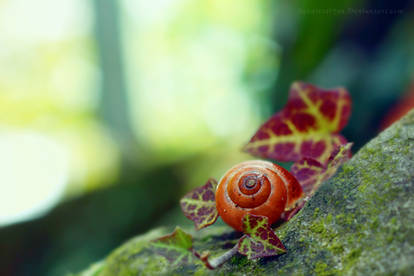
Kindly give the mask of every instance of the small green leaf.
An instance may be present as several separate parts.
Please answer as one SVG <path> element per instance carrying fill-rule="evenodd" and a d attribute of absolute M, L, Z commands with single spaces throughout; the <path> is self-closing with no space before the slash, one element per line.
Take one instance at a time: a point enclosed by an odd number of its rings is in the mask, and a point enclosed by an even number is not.
<path fill-rule="evenodd" d="M 197 230 L 201 229 L 208 226 L 212 224 L 216 221 L 218 217 L 218 213 L 216 207 L 215 196 L 215 192 L 217 184 L 217 181 L 213 179 L 209 179 L 206 184 L 200 187 L 196 188 L 184 196 L 180 201 L 181 208 L 185 216 L 189 219 L 193 221 Z"/>
<path fill-rule="evenodd" d="M 170 234 L 157 239 L 151 242 L 149 248 L 156 253 L 164 257 L 173 265 L 178 265 L 195 262 L 194 252 L 192 246 L 192 236 L 181 229 L 177 226 L 173 233 Z"/>
<path fill-rule="evenodd" d="M 248 257 L 248 259 L 252 259 L 264 257 L 269 256 L 273 256 L 281 254 L 286 252 L 286 249 L 280 240 L 271 228 L 266 217 L 253 215 L 251 214 L 246 214 L 243 218 L 243 228 L 245 235 L 239 240 L 238 245 L 238 252 Z"/>

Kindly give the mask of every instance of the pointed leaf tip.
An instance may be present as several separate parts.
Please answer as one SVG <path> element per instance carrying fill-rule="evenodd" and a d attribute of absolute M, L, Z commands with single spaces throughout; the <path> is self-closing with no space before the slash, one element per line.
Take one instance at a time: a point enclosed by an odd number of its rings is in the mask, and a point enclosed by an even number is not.
<path fill-rule="evenodd" d="M 173 233 L 166 235 L 155 240 L 151 242 L 149 248 L 154 252 L 164 257 L 173 265 L 179 265 L 187 263 L 192 263 L 195 257 L 192 248 L 192 236 L 184 231 L 180 227 L 176 227 Z"/>
<path fill-rule="evenodd" d="M 217 184 L 217 181 L 213 179 L 209 179 L 206 184 L 200 187 L 196 188 L 184 196 L 180 201 L 180 205 L 183 212 L 186 217 L 194 222 L 196 230 L 198 230 L 208 226 L 212 224 L 216 221 L 218 217 L 218 213 L 216 207 L 215 196 L 215 192 Z"/>
<path fill-rule="evenodd" d="M 246 255 L 248 259 L 252 259 L 270 256 L 278 255 L 286 252 L 286 249 L 280 240 L 271 228 L 266 217 L 253 215 L 251 214 L 246 214 L 243 219 L 243 227 L 245 235 L 239 240 L 238 245 L 238 250 L 240 254 Z"/>

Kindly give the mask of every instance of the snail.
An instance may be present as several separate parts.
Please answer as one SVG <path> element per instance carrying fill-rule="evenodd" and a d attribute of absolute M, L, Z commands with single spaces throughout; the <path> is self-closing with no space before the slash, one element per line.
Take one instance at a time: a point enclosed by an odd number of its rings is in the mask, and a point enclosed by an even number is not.
<path fill-rule="evenodd" d="M 216 206 L 219 214 L 223 221 L 238 231 L 243 232 L 242 219 L 247 213 L 267 217 L 269 224 L 276 222 L 284 212 L 294 208 L 298 200 L 302 198 L 303 192 L 301 187 L 295 177 L 290 174 L 287 170 L 277 165 L 267 161 L 257 160 L 241 162 L 228 170 L 220 180 L 216 192 Z"/>

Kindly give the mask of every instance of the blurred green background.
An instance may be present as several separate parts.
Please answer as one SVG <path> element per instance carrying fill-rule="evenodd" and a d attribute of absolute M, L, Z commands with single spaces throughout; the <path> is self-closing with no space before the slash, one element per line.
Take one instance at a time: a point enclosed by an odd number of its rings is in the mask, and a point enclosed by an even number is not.
<path fill-rule="evenodd" d="M 80 270 L 101 259 L 124 241 L 157 225 L 190 224 L 179 212 L 178 199 L 191 188 L 201 185 L 210 177 L 219 178 L 230 166 L 252 157 L 239 151 L 263 121 L 285 104 L 290 83 L 296 80 L 304 80 L 323 87 L 346 86 L 352 95 L 354 105 L 351 120 L 343 133 L 351 141 L 355 141 L 354 152 L 379 132 L 389 114 L 410 91 L 414 78 L 414 13 L 412 1 L 300 0 L 296 1 L 234 0 L 161 0 L 155 1 L 133 0 L 68 0 L 52 1 L 0 0 L 0 275 L 62 275 Z"/>

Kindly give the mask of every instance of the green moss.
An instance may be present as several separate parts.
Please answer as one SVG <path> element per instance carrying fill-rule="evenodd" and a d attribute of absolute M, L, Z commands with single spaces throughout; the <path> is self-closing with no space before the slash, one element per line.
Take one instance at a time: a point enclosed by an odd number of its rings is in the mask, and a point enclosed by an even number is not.
<path fill-rule="evenodd" d="M 365 192 L 367 187 L 366 183 L 363 183 L 366 185 L 359 185 L 358 188 L 359 192 L 364 193 Z"/>
<path fill-rule="evenodd" d="M 332 223 L 333 218 L 332 214 L 328 214 L 325 218 L 321 218 L 313 221 L 309 228 L 310 231 L 316 234 L 318 234 L 319 238 L 326 241 L 330 241 L 334 238 L 335 238 L 337 234 L 333 230 L 333 229 L 328 225 Z"/>
<path fill-rule="evenodd" d="M 315 208 L 313 215 L 314 218 L 318 218 L 317 217 L 319 213 L 319 209 L 320 210 L 317 206 L 317 208 Z"/>
<path fill-rule="evenodd" d="M 240 255 L 235 255 L 237 256 L 233 256 L 230 260 L 230 263 L 233 265 L 240 266 L 244 266 L 248 264 L 249 262 L 249 260 L 247 258 Z"/>
<path fill-rule="evenodd" d="M 344 164 L 342 168 L 343 174 L 347 174 L 352 173 L 353 169 L 354 171 L 354 166 L 346 164 Z"/>
<path fill-rule="evenodd" d="M 344 273 L 349 272 L 354 269 L 355 265 L 358 261 L 360 256 L 361 256 L 362 250 L 359 248 L 353 250 L 348 254 L 345 257 L 342 261 L 342 267 L 341 272 Z M 352 274 L 354 274 L 353 272 Z"/>
<path fill-rule="evenodd" d="M 347 257 L 348 261 L 353 261 L 358 258 L 360 257 L 362 251 L 361 248 L 356 248 L 358 249 L 353 249 L 348 255 Z"/>
<path fill-rule="evenodd" d="M 384 184 L 384 188 L 388 190 L 391 189 L 392 185 L 393 184 L 389 181 L 385 183 Z"/>
<path fill-rule="evenodd" d="M 332 222 L 332 214 L 328 214 L 325 220 L 325 222 L 329 224 L 330 223 Z"/>
<path fill-rule="evenodd" d="M 338 273 L 338 271 L 334 269 L 328 267 L 328 264 L 327 264 L 323 262 L 319 262 L 315 264 L 315 266 L 314 270 L 315 274 L 322 276 L 334 275 Z"/>
<path fill-rule="evenodd" d="M 327 248 L 334 254 L 338 254 L 336 255 L 342 254 L 344 250 L 343 247 L 343 243 L 342 243 L 337 240 L 336 240 L 332 242 L 331 242 L 329 247 Z"/>
<path fill-rule="evenodd" d="M 320 234 L 320 233 L 324 233 L 325 229 L 325 227 L 322 223 L 318 222 L 314 222 L 309 228 L 312 232 Z"/>
<path fill-rule="evenodd" d="M 316 263 L 315 267 L 315 271 L 318 275 L 319 274 L 323 272 L 327 269 L 328 265 L 326 263 L 319 262 L 317 263 Z"/>
<path fill-rule="evenodd" d="M 369 227 L 372 229 L 377 229 L 379 226 L 379 221 L 377 217 L 374 217 Z"/>
<path fill-rule="evenodd" d="M 355 219 L 355 215 L 353 214 L 346 214 L 342 213 L 335 216 L 335 222 L 337 225 L 345 227 L 346 226 L 352 225 Z"/>

